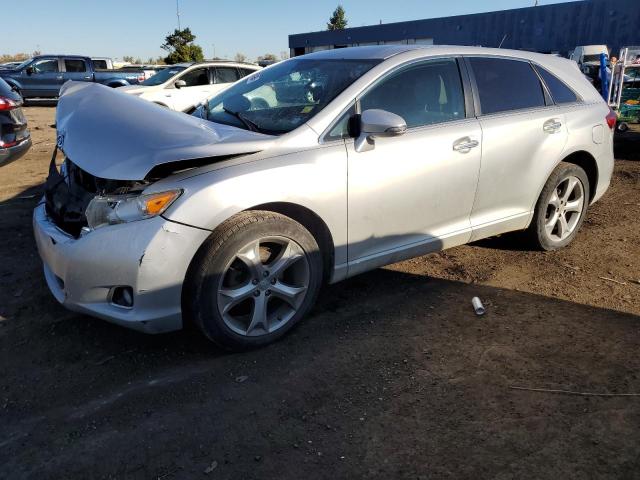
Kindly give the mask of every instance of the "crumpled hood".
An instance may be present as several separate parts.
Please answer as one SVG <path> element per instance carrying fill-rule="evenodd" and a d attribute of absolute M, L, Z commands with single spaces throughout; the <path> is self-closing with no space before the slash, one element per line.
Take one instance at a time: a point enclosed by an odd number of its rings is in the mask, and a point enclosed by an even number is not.
<path fill-rule="evenodd" d="M 136 97 L 99 84 L 83 82 L 68 82 L 59 100 L 56 114 L 57 142 L 69 159 L 84 170 L 97 177 L 116 180 L 143 180 L 154 167 L 179 161 L 253 153 L 269 148 L 278 138 L 229 126 L 214 123 L 178 112 L 172 111 Z"/>

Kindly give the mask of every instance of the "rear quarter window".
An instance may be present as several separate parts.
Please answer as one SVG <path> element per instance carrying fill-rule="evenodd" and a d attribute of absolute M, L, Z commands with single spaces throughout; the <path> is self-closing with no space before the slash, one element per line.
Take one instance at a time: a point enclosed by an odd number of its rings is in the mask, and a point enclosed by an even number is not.
<path fill-rule="evenodd" d="M 482 114 L 488 114 L 546 106 L 544 91 L 541 83 L 532 66 L 526 61 L 498 58 L 469 57 L 469 59 L 477 85 Z"/>
<path fill-rule="evenodd" d="M 545 83 L 550 93 L 553 100 L 556 104 L 572 103 L 578 100 L 577 96 L 563 81 L 540 66 L 536 66 L 537 70 Z"/>

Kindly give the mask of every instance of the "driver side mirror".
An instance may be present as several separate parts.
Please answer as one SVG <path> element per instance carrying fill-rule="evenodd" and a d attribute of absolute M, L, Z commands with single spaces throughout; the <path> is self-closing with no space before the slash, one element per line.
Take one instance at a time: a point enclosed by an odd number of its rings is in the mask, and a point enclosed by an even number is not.
<path fill-rule="evenodd" d="M 379 109 L 370 109 L 365 111 L 361 114 L 360 121 L 360 135 L 356 138 L 354 146 L 357 152 L 363 152 L 375 149 L 375 137 L 392 137 L 401 135 L 405 133 L 407 129 L 406 121 L 400 116 L 388 111 Z"/>
<path fill-rule="evenodd" d="M 26 67 L 25 71 L 27 75 L 32 75 L 34 73 L 34 69 L 33 66 L 30 66 Z"/>
<path fill-rule="evenodd" d="M 177 80 L 174 84 L 174 86 L 178 89 L 182 88 L 187 86 L 186 82 L 183 80 Z"/>

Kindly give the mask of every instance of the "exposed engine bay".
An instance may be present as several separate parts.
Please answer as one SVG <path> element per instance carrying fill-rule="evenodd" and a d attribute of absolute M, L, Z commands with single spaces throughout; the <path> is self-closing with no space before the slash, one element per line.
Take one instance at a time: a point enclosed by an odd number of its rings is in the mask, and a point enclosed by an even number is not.
<path fill-rule="evenodd" d="M 70 159 L 66 157 L 59 170 L 56 164 L 58 148 L 53 153 L 49 169 L 49 173 L 45 185 L 46 212 L 60 229 L 75 237 L 79 237 L 83 227 L 87 227 L 86 209 L 93 198 L 98 195 L 117 195 L 141 193 L 151 181 L 134 181 L 112 180 L 105 179 L 94 176 L 83 170 L 73 163 Z"/>

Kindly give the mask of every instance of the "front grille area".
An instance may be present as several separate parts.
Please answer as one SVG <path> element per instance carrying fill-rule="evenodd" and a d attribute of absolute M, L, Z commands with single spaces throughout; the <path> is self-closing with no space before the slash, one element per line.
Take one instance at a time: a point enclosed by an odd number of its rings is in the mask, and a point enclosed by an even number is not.
<path fill-rule="evenodd" d="M 57 168 L 54 155 L 51 162 L 47 179 L 45 185 L 46 212 L 57 226 L 74 237 L 78 237 L 82 228 L 87 225 L 84 213 L 91 199 L 95 196 L 95 192 L 88 191 L 82 183 L 76 182 L 77 175 L 73 172 L 77 168 L 69 159 L 65 160 L 63 169 L 64 175 Z"/>
<path fill-rule="evenodd" d="M 75 237 L 79 236 L 83 227 L 88 226 L 85 212 L 91 200 L 97 195 L 116 195 L 128 193 L 144 188 L 145 184 L 141 182 L 136 182 L 104 179 L 90 174 L 73 163 L 69 158 L 65 158 L 62 169 L 58 170 L 55 162 L 57 150 L 52 158 L 47 179 L 45 185 L 45 197 L 47 214 L 60 229 Z"/>

